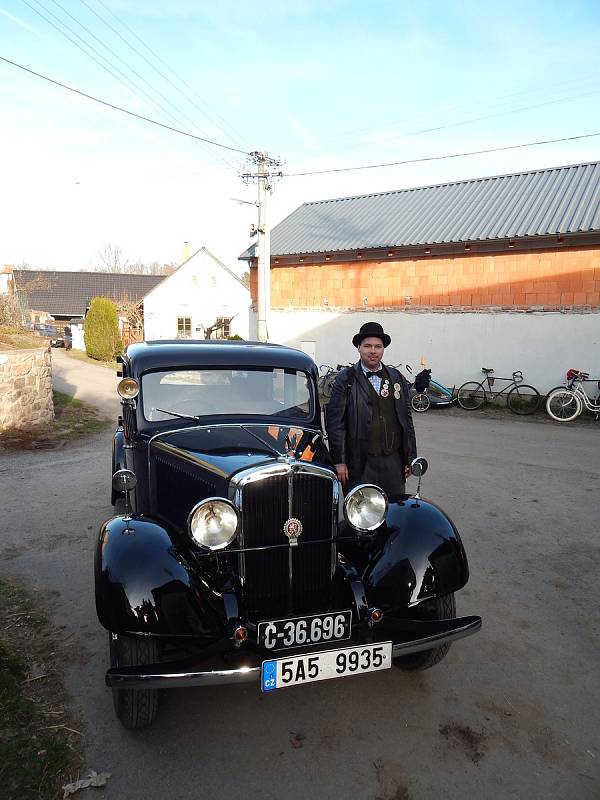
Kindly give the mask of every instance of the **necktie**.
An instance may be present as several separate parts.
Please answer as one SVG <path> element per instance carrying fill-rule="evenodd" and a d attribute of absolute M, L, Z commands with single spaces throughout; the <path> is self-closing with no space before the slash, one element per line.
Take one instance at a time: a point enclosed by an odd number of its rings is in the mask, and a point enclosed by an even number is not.
<path fill-rule="evenodd" d="M 370 379 L 373 377 L 378 377 L 381 379 L 383 375 L 383 369 L 381 369 L 377 371 L 372 371 L 368 372 L 368 378 Z"/>

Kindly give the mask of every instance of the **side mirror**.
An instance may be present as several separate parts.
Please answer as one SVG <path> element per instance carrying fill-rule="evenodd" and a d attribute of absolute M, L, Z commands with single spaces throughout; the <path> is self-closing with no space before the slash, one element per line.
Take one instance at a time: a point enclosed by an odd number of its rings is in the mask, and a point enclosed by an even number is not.
<path fill-rule="evenodd" d="M 424 458 L 420 457 L 414 459 L 411 463 L 411 468 L 412 474 L 416 477 L 420 477 L 425 474 L 428 468 L 428 461 Z"/>
<path fill-rule="evenodd" d="M 125 511 L 124 518 L 127 520 L 131 519 L 130 492 L 134 490 L 137 484 L 137 479 L 133 471 L 125 469 L 120 469 L 113 474 L 112 481 L 113 490 L 118 493 L 125 493 Z"/>
<path fill-rule="evenodd" d="M 428 468 L 428 461 L 424 458 L 420 457 L 414 459 L 411 463 L 411 470 L 413 475 L 418 478 L 418 483 L 417 490 L 414 496 L 415 500 L 420 500 L 420 495 L 421 479 L 423 475 L 424 475 Z"/>

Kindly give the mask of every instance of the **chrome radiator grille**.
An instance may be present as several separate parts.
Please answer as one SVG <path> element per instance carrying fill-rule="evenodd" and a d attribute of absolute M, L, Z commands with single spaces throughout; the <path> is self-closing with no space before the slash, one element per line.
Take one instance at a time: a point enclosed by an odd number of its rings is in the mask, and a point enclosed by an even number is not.
<path fill-rule="evenodd" d="M 242 524 L 244 548 L 286 545 L 278 548 L 243 553 L 240 557 L 241 572 L 244 578 L 244 598 L 249 616 L 253 619 L 306 613 L 326 609 L 329 605 L 334 554 L 332 541 L 311 544 L 321 539 L 331 540 L 334 499 L 334 483 L 329 477 L 293 469 L 287 474 L 272 475 L 246 484 L 242 490 Z M 284 524 L 291 516 L 301 520 L 303 528 L 297 547 L 289 547 L 284 531 Z"/>

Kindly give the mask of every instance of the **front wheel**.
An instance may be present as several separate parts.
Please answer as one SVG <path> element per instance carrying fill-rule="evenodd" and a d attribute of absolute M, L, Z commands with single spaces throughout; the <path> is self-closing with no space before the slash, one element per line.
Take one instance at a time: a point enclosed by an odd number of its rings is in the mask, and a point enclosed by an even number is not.
<path fill-rule="evenodd" d="M 411 399 L 411 406 L 415 412 L 424 412 L 428 410 L 431 404 L 431 400 L 426 393 L 416 393 Z"/>
<path fill-rule="evenodd" d="M 482 406 L 486 398 L 485 390 L 482 383 L 474 382 L 467 382 L 459 387 L 457 394 L 457 400 L 459 405 L 466 410 L 476 410 Z"/>
<path fill-rule="evenodd" d="M 447 643 L 439 647 L 403 656 L 393 659 L 393 665 L 401 669 L 414 671 L 427 669 L 439 663 L 448 653 L 451 643 Z M 452 619 L 456 618 L 456 605 L 454 593 L 450 593 L 423 602 L 416 609 L 416 618 L 422 620 L 431 620 Z"/>
<path fill-rule="evenodd" d="M 541 400 L 539 392 L 532 385 L 520 384 L 510 390 L 507 396 L 507 406 L 514 414 L 524 415 L 533 414 L 539 407 Z"/>
<path fill-rule="evenodd" d="M 158 689 L 122 689 L 112 688 L 114 708 L 117 716 L 123 726 L 129 729 L 140 729 L 150 726 L 155 719 L 158 709 Z M 118 635 L 109 633 L 110 656 L 111 666 L 134 666 L 155 663 L 159 661 L 159 649 L 157 640 L 149 638 L 140 638 Z"/>
<path fill-rule="evenodd" d="M 572 391 L 565 388 L 553 390 L 548 396 L 546 402 L 546 409 L 549 415 L 555 420 L 561 422 L 567 422 L 576 418 L 582 412 L 582 404 L 580 398 Z"/>

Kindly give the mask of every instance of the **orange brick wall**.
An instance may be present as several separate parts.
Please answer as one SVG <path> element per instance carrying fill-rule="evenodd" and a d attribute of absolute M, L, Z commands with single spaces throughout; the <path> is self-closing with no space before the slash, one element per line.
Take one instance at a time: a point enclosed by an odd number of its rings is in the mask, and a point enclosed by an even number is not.
<path fill-rule="evenodd" d="M 446 308 L 471 308 L 500 307 L 508 310 L 534 308 L 550 310 L 578 307 L 600 307 L 600 247 L 584 247 L 552 251 L 511 252 L 492 254 L 470 254 L 413 259 L 302 264 L 271 267 L 271 307 L 276 308 L 321 308 L 325 306 L 348 309 L 423 307 Z M 251 269 L 251 298 L 256 302 L 257 270 Z"/>

